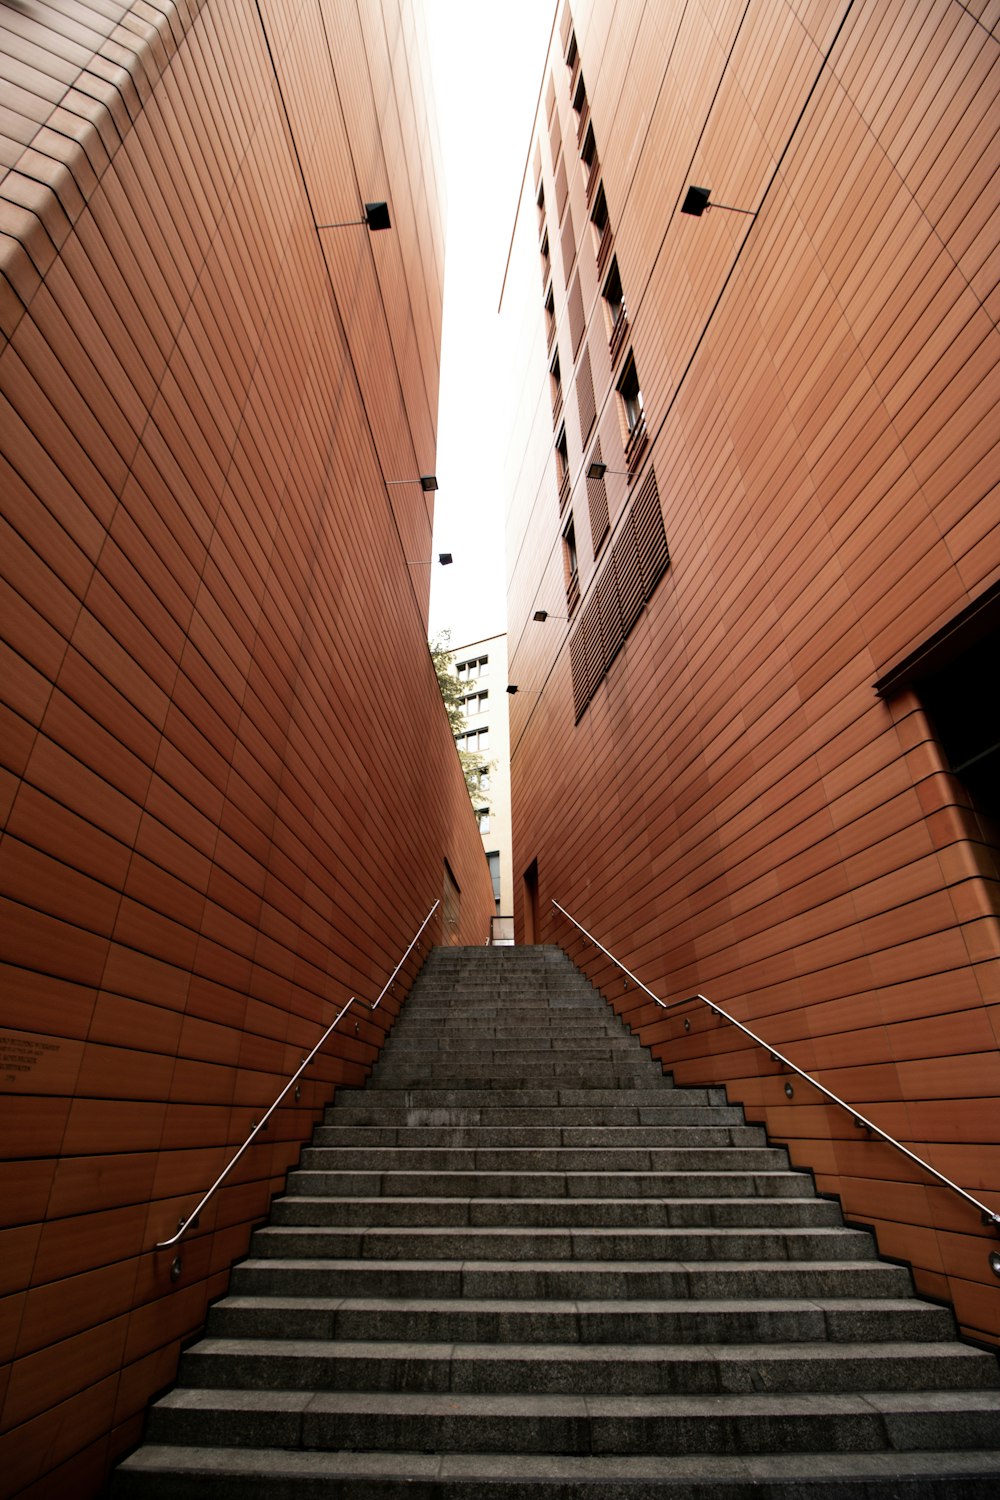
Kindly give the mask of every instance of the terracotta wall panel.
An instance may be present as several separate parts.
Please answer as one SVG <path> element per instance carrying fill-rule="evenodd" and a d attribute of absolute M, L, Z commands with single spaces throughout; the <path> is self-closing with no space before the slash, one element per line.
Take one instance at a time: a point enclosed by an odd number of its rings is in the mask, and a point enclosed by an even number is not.
<path fill-rule="evenodd" d="M 0 1064 L 13 1113 L 4 1132 L 3 1198 L 12 1211 L 2 1377 L 5 1474 L 28 1494 L 97 1493 L 109 1461 L 139 1436 L 137 1412 L 171 1376 L 180 1341 L 193 1333 L 336 1086 L 363 1083 L 399 1004 L 332 1041 L 301 1090 L 203 1215 L 176 1285 L 153 1245 L 186 1214 L 350 994 L 376 994 L 441 888 L 445 855 L 463 887 L 461 938 L 480 942 L 492 904 L 489 879 L 425 644 L 426 585 L 405 562 L 428 553 L 432 512 L 419 487 L 384 484 L 433 470 L 443 250 L 421 30 L 408 6 L 265 6 L 259 16 L 227 1 L 163 6 L 159 30 L 138 23 L 133 50 L 94 53 L 123 4 L 35 17 L 11 11 L 9 70 L 29 111 L 6 141 L 3 211 L 4 635 L 4 834 L 0 843 L 5 971 Z M 391 204 L 392 232 L 316 230 L 382 197 Z M 401 724 L 422 757 L 411 764 L 398 749 Z"/>
<path fill-rule="evenodd" d="M 874 681 L 989 590 L 1000 573 L 995 522 L 997 336 L 985 309 L 996 259 L 996 46 L 968 14 L 950 5 L 766 6 L 717 19 L 686 6 L 632 7 L 599 0 L 572 7 L 650 439 L 637 476 L 656 470 L 671 566 L 579 721 L 575 723 L 567 650 L 576 624 L 542 631 L 529 621 L 559 560 L 561 522 L 547 469 L 545 364 L 534 201 L 521 204 L 504 313 L 525 326 L 508 511 L 511 672 L 521 689 L 511 708 L 515 870 L 538 859 L 540 935 L 567 945 L 680 1082 L 723 1082 L 858 1217 L 875 1223 L 884 1250 L 913 1260 L 921 1286 L 952 1299 L 970 1333 L 1000 1339 L 986 1233 L 974 1214 L 800 1087 L 789 1103 L 779 1068 L 705 1012 L 691 1011 L 691 1031 L 622 987 L 620 976 L 551 911 L 551 897 L 565 904 L 657 992 L 672 999 L 702 989 L 990 1204 L 1000 1205 L 991 1125 L 998 1090 L 996 1026 L 987 1005 L 998 949 L 997 851 L 910 693 L 878 699 Z M 624 469 L 620 410 L 610 366 L 593 361 L 603 461 Z M 710 185 L 713 201 L 760 211 L 681 218 L 676 209 L 689 182 Z M 635 485 L 608 474 L 613 546 Z M 568 81 L 554 56 L 555 112 L 569 123 Z M 599 572 L 593 556 L 580 557 L 581 613 Z M 603 348 L 603 310 L 587 303 L 590 345 Z M 542 183 L 548 203 L 554 186 L 543 150 Z"/>

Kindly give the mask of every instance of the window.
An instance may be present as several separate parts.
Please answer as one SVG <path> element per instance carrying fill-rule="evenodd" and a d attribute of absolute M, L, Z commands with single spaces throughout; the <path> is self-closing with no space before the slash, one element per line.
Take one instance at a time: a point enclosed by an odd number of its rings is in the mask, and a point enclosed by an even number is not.
<path fill-rule="evenodd" d="M 486 711 L 486 705 L 489 693 L 486 690 L 467 695 L 463 701 L 463 712 L 466 717 L 475 716 Z"/>
<path fill-rule="evenodd" d="M 555 335 L 556 326 L 554 290 L 550 284 L 544 305 L 546 324 L 546 335 L 547 347 L 551 349 Z"/>
<path fill-rule="evenodd" d="M 589 108 L 584 80 L 582 72 L 579 76 L 572 100 L 572 107 L 576 116 L 577 145 L 581 142 L 589 117 Z"/>
<path fill-rule="evenodd" d="M 473 729 L 456 735 L 456 742 L 460 751 L 479 753 L 489 748 L 489 729 L 485 726 L 479 729 Z"/>
<path fill-rule="evenodd" d="M 568 610 L 571 615 L 579 601 L 580 594 L 578 570 L 578 558 L 573 517 L 571 515 L 562 533 L 565 584 Z"/>
<path fill-rule="evenodd" d="M 489 791 L 490 787 L 490 774 L 489 767 L 481 767 L 478 771 L 478 787 L 481 792 L 485 793 Z"/>
<path fill-rule="evenodd" d="M 574 30 L 571 34 L 565 58 L 566 65 L 570 72 L 570 92 L 573 93 L 580 66 L 580 57 Z"/>
<path fill-rule="evenodd" d="M 551 278 L 551 263 L 548 234 L 546 230 L 543 236 L 540 251 L 543 276 L 542 274 L 543 286 L 547 286 Z"/>
<path fill-rule="evenodd" d="M 602 275 L 611 251 L 612 237 L 609 216 L 603 184 L 597 190 L 590 216 L 591 224 L 594 236 L 595 255 L 599 274 Z"/>
<path fill-rule="evenodd" d="M 602 296 L 606 305 L 609 333 L 613 330 L 621 317 L 625 314 L 625 308 L 622 288 L 616 256 L 612 261 L 610 270 L 602 292 Z"/>
<path fill-rule="evenodd" d="M 575 527 L 571 516 L 563 535 L 566 561 L 569 574 L 574 577 L 578 571 L 578 559 L 575 536 Z"/>
<path fill-rule="evenodd" d="M 559 509 L 561 514 L 569 497 L 570 487 L 570 478 L 567 437 L 564 424 L 560 430 L 556 440 L 555 449 L 556 471 L 559 499 Z"/>
<path fill-rule="evenodd" d="M 586 183 L 586 193 L 589 201 L 596 185 L 600 166 L 593 127 L 588 125 L 582 147 L 581 156 L 587 172 Z"/>
<path fill-rule="evenodd" d="M 630 477 L 636 472 L 647 444 L 647 433 L 644 415 L 644 404 L 633 354 L 630 350 L 624 371 L 617 384 L 624 430 L 626 464 Z"/>
<path fill-rule="evenodd" d="M 628 433 L 632 435 L 644 421 L 644 404 L 634 359 L 631 354 L 617 388 Z"/>
<path fill-rule="evenodd" d="M 545 223 L 545 205 L 544 184 L 540 184 L 537 199 L 538 225 L 540 234 L 544 231 Z"/>
<path fill-rule="evenodd" d="M 616 257 L 614 257 L 602 291 L 612 364 L 615 363 L 624 346 L 628 328 L 628 321 L 619 271 Z"/>
<path fill-rule="evenodd" d="M 563 400 L 561 382 L 561 373 L 559 355 L 557 351 L 550 366 L 550 382 L 553 417 L 553 421 L 557 420 L 562 408 Z"/>
<path fill-rule="evenodd" d="M 488 674 L 488 655 L 461 661 L 455 664 L 456 673 L 461 681 L 473 681 L 480 677 Z"/>
<path fill-rule="evenodd" d="M 1000 639 L 1000 584 L 994 584 L 875 685 L 879 696 L 890 699 L 902 687 L 911 686 L 920 701 L 941 752 L 941 758 L 957 785 L 947 794 L 958 810 L 958 820 L 966 839 L 979 846 L 976 862 L 984 873 L 992 862 L 1000 876 L 1000 698 L 990 684 L 995 681 Z"/>
<path fill-rule="evenodd" d="M 500 851 L 488 851 L 486 855 L 490 874 L 497 911 L 499 914 L 501 888 L 500 883 L 501 879 L 500 868 Z"/>
<path fill-rule="evenodd" d="M 476 815 L 480 833 L 488 833 L 490 830 L 490 811 L 488 807 L 483 807 L 476 810 Z"/>

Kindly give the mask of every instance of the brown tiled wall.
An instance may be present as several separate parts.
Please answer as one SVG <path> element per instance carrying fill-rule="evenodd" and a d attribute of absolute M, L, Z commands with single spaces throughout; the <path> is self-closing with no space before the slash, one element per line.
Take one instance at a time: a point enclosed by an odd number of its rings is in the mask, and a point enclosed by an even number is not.
<path fill-rule="evenodd" d="M 442 888 L 445 857 L 462 889 L 459 940 L 484 941 L 493 904 L 489 879 L 424 636 L 430 557 L 431 509 L 419 485 L 385 486 L 434 469 L 442 248 L 420 34 L 409 3 L 96 3 L 1 10 L 5 75 L 0 261 L 3 582 L 0 1086 L 0 1490 L 85 1497 L 99 1488 L 110 1459 L 137 1440 L 147 1397 L 172 1379 L 179 1342 L 194 1332 L 336 1083 L 362 1081 L 417 967 L 412 960 L 376 1018 L 349 1023 L 203 1215 L 175 1284 L 155 1242 L 173 1232 L 350 994 L 374 997 Z M 388 200 L 393 230 L 314 227 L 360 217 L 363 201 Z"/>
<path fill-rule="evenodd" d="M 626 465 L 590 225 L 577 250 L 614 547 L 647 474 L 655 469 L 671 563 L 576 725 L 572 686 L 559 537 L 570 510 L 575 518 L 583 619 L 602 575 L 589 538 L 585 451 L 568 423 L 571 497 L 561 519 L 552 479 L 544 323 L 538 287 L 538 182 L 526 188 L 504 308 L 518 326 L 530 304 L 509 513 L 512 779 L 518 923 L 525 924 L 520 874 L 537 858 L 541 937 L 569 946 L 680 1082 L 722 1081 L 856 1219 L 874 1223 L 883 1252 L 913 1261 L 921 1288 L 952 1300 L 966 1330 L 1000 1341 L 1000 1285 L 987 1260 L 997 1243 L 972 1210 L 864 1134 L 805 1084 L 788 1100 L 781 1069 L 702 1009 L 662 1020 L 552 913 L 555 897 L 664 998 L 704 991 L 979 1198 L 1000 1209 L 1000 1016 L 996 864 L 911 690 L 877 698 L 874 682 L 1000 579 L 997 268 L 1000 13 L 995 5 L 866 3 L 645 6 L 581 0 L 572 7 L 651 442 L 630 485 Z M 585 225 L 585 169 L 572 150 L 569 76 L 556 42 L 550 61 L 575 223 Z M 574 383 L 572 311 L 557 247 L 553 278 L 565 399 Z M 714 209 L 700 219 L 677 212 L 688 183 L 710 186 L 714 202 L 759 210 L 755 218 Z M 557 123 L 539 121 L 544 202 L 555 205 Z M 554 205 L 546 225 L 552 247 L 561 243 Z"/>

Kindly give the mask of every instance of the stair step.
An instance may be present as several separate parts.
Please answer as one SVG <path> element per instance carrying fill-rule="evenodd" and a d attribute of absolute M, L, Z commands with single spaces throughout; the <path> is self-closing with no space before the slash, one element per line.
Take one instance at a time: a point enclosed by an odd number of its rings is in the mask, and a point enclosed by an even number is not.
<path fill-rule="evenodd" d="M 418 1196 L 360 1196 L 352 1198 L 288 1196 L 273 1203 L 271 1223 L 275 1226 L 354 1226 L 449 1225 L 545 1227 L 724 1227 L 731 1228 L 832 1226 L 841 1224 L 840 1210 L 834 1202 L 807 1198 L 698 1198 L 674 1200 L 640 1197 L 591 1199 L 567 1196 L 553 1199 L 505 1197 Z"/>
<path fill-rule="evenodd" d="M 994 1356 L 956 1341 L 951 1313 L 914 1298 L 907 1270 L 878 1261 L 870 1234 L 844 1226 L 839 1209 L 716 1088 L 679 1088 L 558 950 L 438 951 L 428 959 L 365 1089 L 342 1088 L 231 1281 L 230 1294 L 210 1310 L 208 1334 L 182 1355 L 181 1384 L 150 1411 L 147 1442 L 115 1478 L 115 1500 L 188 1500 L 403 1500 L 798 1500 L 992 1500 L 1000 1474 L 1000 1381 Z"/>
<path fill-rule="evenodd" d="M 749 1500 L 850 1500 L 994 1500 L 1000 1480 L 1000 1451 L 954 1452 L 946 1450 L 750 1455 L 736 1457 L 521 1454 L 505 1451 L 470 1453 L 310 1451 L 260 1448 L 220 1449 L 148 1445 L 128 1458 L 116 1474 L 115 1500 L 147 1500 L 254 1500 L 258 1496 L 282 1495 L 295 1500 L 468 1500 L 481 1496 L 490 1500 L 603 1500 L 612 1494 L 622 1500 Z"/>
<path fill-rule="evenodd" d="M 238 1389 L 245 1386 L 271 1390 L 554 1395 L 717 1395 L 938 1390 L 996 1387 L 996 1360 L 955 1343 L 901 1343 L 706 1345 L 485 1344 L 271 1339 L 205 1338 L 182 1355 L 180 1380 L 200 1389 Z"/>
<path fill-rule="evenodd" d="M 573 1228 L 460 1226 L 396 1228 L 376 1225 L 364 1228 L 266 1227 L 255 1232 L 251 1241 L 254 1255 L 279 1257 L 392 1259 L 544 1261 L 561 1260 L 661 1260 L 670 1261 L 754 1260 L 791 1261 L 850 1259 L 874 1252 L 867 1233 L 836 1227 L 753 1229 L 722 1227 L 684 1228 Z"/>
<path fill-rule="evenodd" d="M 925 1343 L 953 1338 L 954 1322 L 948 1310 L 910 1298 L 804 1300 L 759 1298 L 753 1301 L 721 1298 L 632 1301 L 625 1300 L 544 1302 L 521 1299 L 344 1298 L 245 1297 L 229 1296 L 210 1309 L 209 1332 L 213 1337 L 243 1337 L 320 1339 L 453 1340 L 459 1342 L 612 1344 L 628 1341 L 638 1344 L 666 1343 L 753 1344 L 768 1340 L 785 1343 L 828 1340 L 833 1344 L 911 1338 Z"/>
<path fill-rule="evenodd" d="M 599 1079 L 592 1077 L 593 1064 L 574 1067 L 556 1064 L 528 1069 L 521 1064 L 516 1072 L 500 1067 L 478 1069 L 469 1064 L 429 1066 L 422 1074 L 411 1066 L 375 1067 L 367 1093 L 378 1094 L 431 1087 L 437 1091 L 477 1092 L 484 1089 L 493 1092 L 530 1092 L 545 1089 L 550 1102 L 553 1089 L 561 1092 L 567 1089 L 608 1092 L 609 1087 L 616 1091 L 637 1089 L 673 1092 L 673 1082 L 652 1066 L 617 1068 L 613 1071 L 602 1071 Z"/>
<path fill-rule="evenodd" d="M 262 1440 L 286 1448 L 456 1452 L 499 1451 L 573 1454 L 859 1452 L 900 1448 L 1000 1448 L 1000 1408 L 994 1391 L 946 1391 L 725 1395 L 531 1395 L 452 1392 L 353 1392 L 175 1389 L 150 1409 L 148 1427 L 149 1441 L 256 1447 Z"/>
<path fill-rule="evenodd" d="M 595 1174 L 612 1172 L 626 1174 L 671 1173 L 762 1173 L 786 1176 L 800 1185 L 809 1180 L 807 1174 L 791 1172 L 785 1150 L 765 1147 L 689 1147 L 605 1149 L 581 1147 L 536 1148 L 361 1147 L 313 1148 L 303 1149 L 299 1171 L 304 1174 L 362 1168 L 370 1172 L 401 1170 L 448 1172 Z"/>
<path fill-rule="evenodd" d="M 429 1037 L 423 1047 L 417 1037 L 406 1037 L 406 1048 L 393 1048 L 393 1056 L 385 1054 L 382 1060 L 385 1066 L 403 1067 L 410 1065 L 420 1070 L 420 1076 L 425 1077 L 425 1068 L 460 1065 L 480 1074 L 495 1065 L 517 1072 L 548 1072 L 554 1067 L 587 1068 L 599 1063 L 607 1067 L 662 1072 L 662 1064 L 628 1035 L 575 1038 L 571 1046 L 559 1033 L 545 1039 L 534 1037 L 530 1046 L 513 1042 L 483 1047 L 479 1040 L 459 1049 L 455 1045 L 442 1051 L 440 1034 L 435 1047 Z M 402 1036 L 406 1023 L 400 1022 L 397 1037 Z"/>
<path fill-rule="evenodd" d="M 911 1289 L 907 1270 L 876 1261 L 731 1262 L 673 1263 L 662 1261 L 622 1261 L 482 1262 L 466 1264 L 456 1261 L 282 1258 L 276 1254 L 273 1259 L 254 1256 L 233 1267 L 231 1290 L 245 1295 L 415 1297 L 433 1290 L 439 1297 L 596 1299 L 701 1298 L 813 1297 L 906 1296 Z"/>
<path fill-rule="evenodd" d="M 573 1127 L 517 1125 L 486 1127 L 469 1125 L 441 1126 L 414 1125 L 354 1126 L 331 1123 L 336 1111 L 331 1111 L 331 1122 L 317 1127 L 312 1141 L 315 1147 L 363 1146 L 367 1148 L 398 1146 L 467 1149 L 520 1147 L 545 1148 L 573 1147 L 582 1148 L 689 1147 L 766 1146 L 762 1128 L 743 1125 L 579 1126 Z"/>
<path fill-rule="evenodd" d="M 289 1195 L 341 1197 L 362 1194 L 374 1196 L 468 1196 L 557 1198 L 568 1197 L 606 1198 L 769 1197 L 803 1196 L 803 1176 L 789 1171 L 740 1171 L 734 1168 L 720 1171 L 624 1171 L 620 1172 L 548 1171 L 439 1170 L 432 1167 L 426 1170 L 379 1168 L 369 1171 L 301 1168 L 288 1176 Z"/>
<path fill-rule="evenodd" d="M 735 1108 L 714 1109 L 709 1105 L 691 1105 L 666 1104 L 660 1107 L 614 1106 L 593 1104 L 587 1108 L 549 1106 L 523 1110 L 523 1116 L 519 1121 L 514 1110 L 494 1099 L 491 1103 L 458 1106 L 428 1105 L 417 1090 L 412 1092 L 410 1102 L 391 1105 L 378 1101 L 374 1093 L 368 1097 L 369 1102 L 345 1105 L 332 1111 L 344 1125 L 419 1126 L 509 1127 L 513 1125 L 570 1127 L 659 1126 L 706 1125 L 715 1118 L 719 1124 L 742 1124 L 742 1112 Z"/>
<path fill-rule="evenodd" d="M 591 1088 L 571 1087 L 544 1088 L 515 1086 L 509 1088 L 499 1079 L 492 1085 L 481 1082 L 470 1088 L 372 1088 L 368 1090 L 344 1088 L 338 1091 L 338 1098 L 348 1107 L 364 1098 L 367 1103 L 390 1107 L 411 1104 L 416 1098 L 422 1108 L 464 1108 L 482 1105 L 493 1108 L 502 1106 L 510 1110 L 551 1109 L 556 1106 L 578 1109 L 604 1105 L 616 1108 L 660 1108 L 665 1106 L 664 1095 L 680 1095 L 663 1079 L 655 1086 L 608 1088 L 595 1086 Z M 683 1103 L 705 1105 L 711 1102 L 708 1090 L 684 1090 Z"/>

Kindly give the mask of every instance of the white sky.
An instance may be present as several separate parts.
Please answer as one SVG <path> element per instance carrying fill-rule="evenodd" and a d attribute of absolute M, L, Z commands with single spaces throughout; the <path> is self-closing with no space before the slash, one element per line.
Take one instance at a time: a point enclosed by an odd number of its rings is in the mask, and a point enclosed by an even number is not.
<path fill-rule="evenodd" d="M 448 627 L 456 647 L 506 630 L 503 473 L 509 422 L 506 367 L 501 368 L 497 308 L 556 0 L 506 0 L 500 5 L 482 0 L 425 0 L 447 199 L 444 319 L 436 470 L 441 487 L 436 498 L 434 551 L 452 551 L 454 565 L 432 569 L 430 635 Z"/>

